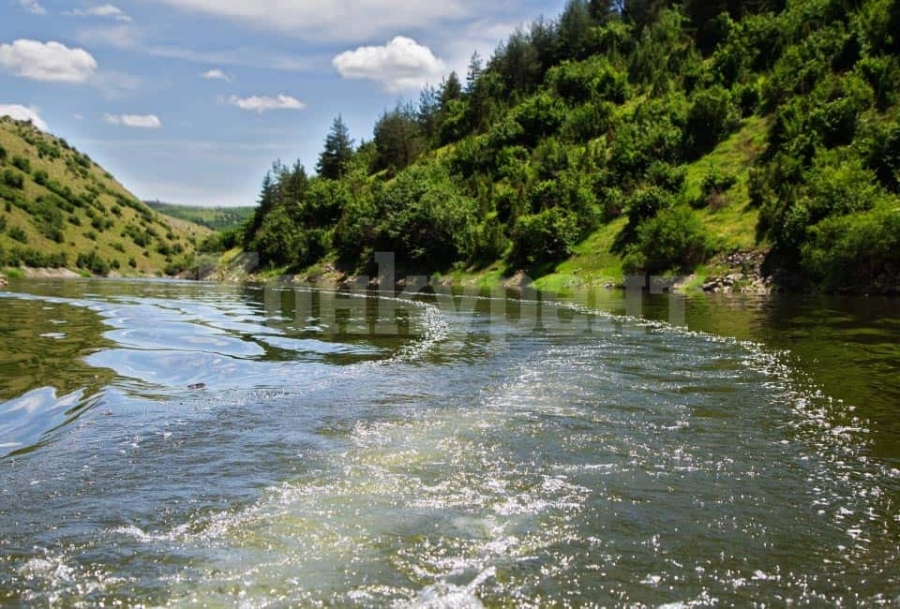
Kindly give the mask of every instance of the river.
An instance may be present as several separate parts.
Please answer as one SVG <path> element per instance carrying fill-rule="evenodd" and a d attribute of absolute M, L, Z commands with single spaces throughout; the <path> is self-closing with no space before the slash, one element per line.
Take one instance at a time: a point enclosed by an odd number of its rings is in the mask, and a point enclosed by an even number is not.
<path fill-rule="evenodd" d="M 159 281 L 22 279 L 0 289 L 0 604 L 7 606 L 282 607 L 529 607 L 900 606 L 900 302 L 887 299 L 774 296 L 685 297 L 595 289 L 559 295 L 436 288 L 400 293 Z"/>

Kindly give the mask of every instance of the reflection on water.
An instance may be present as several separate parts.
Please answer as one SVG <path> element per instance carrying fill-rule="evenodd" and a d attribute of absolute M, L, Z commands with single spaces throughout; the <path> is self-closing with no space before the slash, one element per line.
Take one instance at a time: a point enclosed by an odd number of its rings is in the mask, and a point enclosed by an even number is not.
<path fill-rule="evenodd" d="M 665 297 L 596 291 L 560 296 L 431 292 L 412 300 L 384 295 L 144 281 L 17 282 L 0 295 L 0 454 L 0 604 L 84 606 L 399 606 L 426 607 L 885 605 L 900 603 L 897 502 L 900 496 L 897 375 L 900 327 L 891 300 L 700 298 L 677 302 Z M 660 321 L 681 314 L 685 329 L 625 317 L 637 313 Z"/>

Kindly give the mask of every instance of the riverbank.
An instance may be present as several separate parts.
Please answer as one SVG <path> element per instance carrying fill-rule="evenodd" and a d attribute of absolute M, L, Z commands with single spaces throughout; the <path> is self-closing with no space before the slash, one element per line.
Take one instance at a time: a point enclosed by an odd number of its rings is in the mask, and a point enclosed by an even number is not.
<path fill-rule="evenodd" d="M 533 275 L 522 269 L 511 270 L 498 263 L 482 269 L 458 269 L 442 273 L 411 270 L 400 267 L 395 269 L 396 287 L 404 288 L 412 277 L 427 277 L 429 282 L 435 285 L 463 287 L 500 285 L 512 289 L 531 288 L 552 292 L 564 292 L 585 288 L 604 288 L 610 290 L 622 290 L 626 288 L 627 278 L 620 265 L 595 267 L 583 264 L 564 263 L 551 272 L 541 269 Z M 718 256 L 689 275 L 665 275 L 665 283 L 678 293 L 732 293 L 767 294 L 778 288 L 773 279 L 763 274 L 766 250 L 745 250 Z M 318 287 L 336 287 L 364 283 L 371 287 L 379 286 L 377 271 L 370 275 L 332 263 L 318 264 L 298 272 L 287 268 L 276 268 L 262 271 L 246 268 L 239 253 L 232 251 L 222 256 L 217 268 L 208 267 L 201 276 L 185 276 L 181 278 L 218 281 L 228 283 L 266 283 L 271 282 L 314 285 Z"/>

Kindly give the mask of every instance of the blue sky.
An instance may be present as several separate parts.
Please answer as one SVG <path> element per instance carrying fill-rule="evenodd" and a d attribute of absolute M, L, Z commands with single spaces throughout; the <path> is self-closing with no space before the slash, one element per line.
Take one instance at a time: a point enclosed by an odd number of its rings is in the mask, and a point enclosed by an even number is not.
<path fill-rule="evenodd" d="M 290 163 L 299 158 L 311 172 L 334 117 L 341 113 L 355 141 L 371 138 L 373 124 L 382 111 L 400 99 L 416 99 L 423 83 L 438 83 L 455 68 L 463 78 L 473 50 L 487 58 L 515 27 L 539 17 L 556 18 L 566 0 L 401 0 L 111 0 L 0 0 L 0 114 L 28 117 L 91 156 L 140 198 L 204 205 L 253 205 L 263 176 L 276 158 Z"/>

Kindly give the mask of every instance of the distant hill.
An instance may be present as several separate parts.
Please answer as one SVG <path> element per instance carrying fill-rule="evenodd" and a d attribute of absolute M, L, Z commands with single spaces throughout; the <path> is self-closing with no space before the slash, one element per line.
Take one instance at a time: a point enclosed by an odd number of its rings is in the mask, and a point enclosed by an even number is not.
<path fill-rule="evenodd" d="M 206 207 L 185 205 L 155 201 L 145 201 L 146 205 L 158 213 L 203 226 L 216 231 L 220 231 L 240 227 L 254 214 L 256 208 L 251 206 L 239 207 Z"/>
<path fill-rule="evenodd" d="M 206 228 L 169 220 L 153 211 L 117 182 L 113 176 L 62 139 L 40 131 L 30 123 L 0 117 L 0 267 L 63 267 L 104 275 L 112 271 L 124 274 L 176 274 L 190 265 L 197 241 L 210 233 Z"/>

